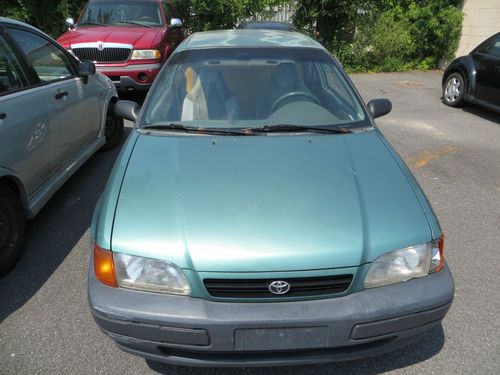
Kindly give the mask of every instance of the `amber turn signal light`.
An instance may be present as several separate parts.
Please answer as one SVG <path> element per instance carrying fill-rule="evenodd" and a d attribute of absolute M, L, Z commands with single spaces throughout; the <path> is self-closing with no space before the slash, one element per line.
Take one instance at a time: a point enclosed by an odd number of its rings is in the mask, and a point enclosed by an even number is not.
<path fill-rule="evenodd" d="M 109 286 L 114 287 L 118 287 L 115 275 L 114 269 L 113 256 L 111 251 L 105 250 L 101 248 L 94 242 L 94 267 L 96 278 L 101 282 Z"/>
<path fill-rule="evenodd" d="M 440 260 L 439 265 L 436 270 L 436 272 L 437 272 L 441 271 L 444 267 L 445 265 L 444 246 L 445 238 L 443 233 L 440 238 L 438 243 L 440 256 Z"/>

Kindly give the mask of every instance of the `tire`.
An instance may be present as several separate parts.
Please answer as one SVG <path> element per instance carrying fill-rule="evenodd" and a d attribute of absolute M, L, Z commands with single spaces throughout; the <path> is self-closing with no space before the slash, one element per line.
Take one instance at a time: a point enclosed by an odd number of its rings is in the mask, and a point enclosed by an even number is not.
<path fill-rule="evenodd" d="M 465 81 L 463 77 L 460 73 L 451 73 L 446 79 L 443 85 L 443 103 L 451 107 L 461 107 L 465 104 L 464 97 L 467 88 Z"/>
<path fill-rule="evenodd" d="M 123 119 L 116 117 L 112 104 L 111 103 L 107 113 L 105 129 L 106 142 L 101 149 L 103 151 L 111 150 L 112 149 L 119 145 L 123 137 L 124 131 L 124 124 Z"/>
<path fill-rule="evenodd" d="M 0 277 L 4 276 L 17 262 L 22 255 L 26 221 L 23 209 L 19 200 L 12 190 L 4 186 L 0 186 Z"/>

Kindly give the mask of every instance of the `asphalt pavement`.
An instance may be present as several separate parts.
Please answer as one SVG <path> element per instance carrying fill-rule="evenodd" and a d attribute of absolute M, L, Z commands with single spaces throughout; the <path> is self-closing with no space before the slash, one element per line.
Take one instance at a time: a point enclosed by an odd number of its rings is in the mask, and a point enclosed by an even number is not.
<path fill-rule="evenodd" d="M 500 115 L 473 106 L 462 109 L 447 108 L 440 101 L 440 72 L 392 74 L 365 74 L 351 76 L 365 100 L 382 97 L 391 99 L 394 111 L 377 121 L 381 130 L 407 162 L 432 203 L 446 235 L 446 255 L 456 281 L 455 301 L 442 326 L 432 330 L 417 343 L 393 353 L 365 360 L 316 366 L 246 369 L 204 369 L 173 367 L 151 362 L 122 352 L 97 328 L 88 310 L 86 288 L 90 246 L 89 241 L 89 227 L 92 213 L 119 150 L 95 154 L 68 182 L 28 226 L 25 254 L 14 270 L 0 281 L 0 374 L 178 374 L 182 375 L 227 374 L 380 374 L 500 374 L 500 191 Z"/>

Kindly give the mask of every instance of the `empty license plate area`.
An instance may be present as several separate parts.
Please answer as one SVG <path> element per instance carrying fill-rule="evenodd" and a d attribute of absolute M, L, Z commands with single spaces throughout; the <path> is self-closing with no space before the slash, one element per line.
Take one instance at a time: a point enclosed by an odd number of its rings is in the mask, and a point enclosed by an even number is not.
<path fill-rule="evenodd" d="M 235 351 L 241 351 L 283 350 L 293 350 L 304 349 L 325 348 L 329 346 L 329 327 L 305 327 L 303 328 L 284 328 L 262 329 L 240 329 L 235 331 Z"/>

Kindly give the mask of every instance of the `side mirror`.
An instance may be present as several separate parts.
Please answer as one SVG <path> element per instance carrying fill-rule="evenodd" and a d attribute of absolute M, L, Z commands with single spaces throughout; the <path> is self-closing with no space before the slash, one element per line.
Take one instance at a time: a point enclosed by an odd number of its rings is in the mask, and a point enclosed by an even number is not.
<path fill-rule="evenodd" d="M 183 26 L 183 23 L 181 19 L 176 18 L 172 18 L 170 22 L 170 27 L 173 28 L 178 28 Z"/>
<path fill-rule="evenodd" d="M 87 77 L 95 74 L 96 72 L 96 68 L 94 64 L 94 63 L 87 61 L 82 61 L 84 62 L 79 62 L 79 67 L 78 65 L 79 71 L 79 75 L 82 77 Z"/>
<path fill-rule="evenodd" d="M 66 18 L 65 22 L 66 26 L 67 26 L 71 29 L 73 29 L 75 26 L 75 22 L 73 18 Z"/>
<path fill-rule="evenodd" d="M 114 109 L 115 115 L 119 117 L 133 122 L 137 122 L 139 111 L 140 111 L 140 107 L 137 103 L 133 101 L 124 100 L 120 100 L 115 104 Z"/>
<path fill-rule="evenodd" d="M 374 100 L 369 101 L 367 105 L 368 109 L 369 109 L 373 116 L 373 118 L 377 118 L 386 115 L 391 112 L 392 108 L 392 103 L 387 99 L 372 99 Z"/>

